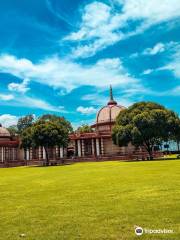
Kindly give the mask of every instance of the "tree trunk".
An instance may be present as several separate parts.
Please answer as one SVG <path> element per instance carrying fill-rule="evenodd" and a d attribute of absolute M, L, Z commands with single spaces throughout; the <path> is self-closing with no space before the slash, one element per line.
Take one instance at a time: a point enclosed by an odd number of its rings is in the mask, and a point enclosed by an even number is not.
<path fill-rule="evenodd" d="M 149 160 L 153 160 L 153 149 L 152 151 L 153 147 L 149 146 L 146 148 L 149 155 Z"/>
<path fill-rule="evenodd" d="M 46 155 L 46 157 L 45 166 L 49 166 L 49 160 L 48 149 L 45 147 L 44 147 Z"/>

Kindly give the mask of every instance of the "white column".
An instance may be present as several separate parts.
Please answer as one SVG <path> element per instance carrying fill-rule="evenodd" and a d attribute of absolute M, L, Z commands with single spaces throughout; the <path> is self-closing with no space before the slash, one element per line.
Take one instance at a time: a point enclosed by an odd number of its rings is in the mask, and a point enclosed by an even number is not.
<path fill-rule="evenodd" d="M 104 145 L 103 138 L 101 138 L 101 152 L 103 156 L 104 154 Z"/>
<path fill-rule="evenodd" d="M 43 148 L 43 159 L 46 159 L 46 155 L 44 147 Z"/>
<path fill-rule="evenodd" d="M 84 142 L 84 141 L 83 139 L 82 142 L 82 156 L 86 156 L 85 155 Z"/>
<path fill-rule="evenodd" d="M 60 157 L 58 155 L 59 151 L 59 148 L 57 147 L 55 147 L 55 157 L 56 159 Z"/>
<path fill-rule="evenodd" d="M 2 162 L 4 162 L 4 147 L 1 147 L 1 155 L 2 153 L 1 158 Z"/>
<path fill-rule="evenodd" d="M 81 141 L 79 140 L 77 140 L 78 148 L 78 156 L 81 157 Z"/>
<path fill-rule="evenodd" d="M 30 149 L 27 149 L 26 152 L 26 159 L 29 160 L 30 160 Z"/>
<path fill-rule="evenodd" d="M 93 138 L 92 141 L 92 155 L 96 155 L 95 154 L 94 141 L 94 140 Z"/>
<path fill-rule="evenodd" d="M 13 162 L 15 159 L 15 150 L 16 149 L 12 148 L 12 156 L 13 160 L 12 158 Z"/>
<path fill-rule="evenodd" d="M 5 149 L 6 148 L 2 147 L 2 159 L 4 163 L 5 161 Z"/>
<path fill-rule="evenodd" d="M 41 147 L 39 145 L 38 152 L 38 158 L 40 161 L 41 157 Z"/>
<path fill-rule="evenodd" d="M 26 150 L 23 148 L 22 150 L 18 151 L 19 153 L 18 156 L 16 155 L 17 156 L 18 160 L 20 156 L 22 157 L 22 160 L 28 160 L 26 159 Z M 23 155 L 21 156 L 21 154 Z M 22 153 L 20 154 L 20 153 Z"/>
<path fill-rule="evenodd" d="M 33 154 L 32 153 L 33 149 L 31 147 L 29 150 L 29 160 L 32 160 L 32 156 Z"/>
<path fill-rule="evenodd" d="M 96 151 L 98 157 L 100 154 L 99 141 L 99 139 L 96 139 Z"/>
<path fill-rule="evenodd" d="M 60 147 L 60 158 L 63 158 L 64 156 L 64 152 L 63 147 Z"/>

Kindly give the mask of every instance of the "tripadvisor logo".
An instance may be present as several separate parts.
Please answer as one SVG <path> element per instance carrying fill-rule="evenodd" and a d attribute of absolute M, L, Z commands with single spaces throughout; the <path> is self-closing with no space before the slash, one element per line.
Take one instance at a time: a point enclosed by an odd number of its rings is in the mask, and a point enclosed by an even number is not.
<path fill-rule="evenodd" d="M 143 233 L 146 234 L 171 234 L 175 232 L 171 229 L 164 229 L 166 228 L 162 229 L 151 229 L 143 228 L 145 229 L 141 228 L 143 227 L 135 226 L 135 233 L 137 236 L 141 236 Z"/>
<path fill-rule="evenodd" d="M 139 227 L 136 227 L 135 230 L 135 234 L 139 236 L 143 234 L 143 228 Z"/>

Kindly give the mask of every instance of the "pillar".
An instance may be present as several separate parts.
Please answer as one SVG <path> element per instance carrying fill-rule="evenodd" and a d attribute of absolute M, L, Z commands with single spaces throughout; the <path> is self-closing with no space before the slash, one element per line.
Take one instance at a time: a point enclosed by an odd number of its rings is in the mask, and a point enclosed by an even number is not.
<path fill-rule="evenodd" d="M 42 159 L 41 158 L 41 147 L 39 145 L 38 150 L 38 160 Z"/>
<path fill-rule="evenodd" d="M 12 150 L 12 159 L 14 162 L 15 158 L 15 149 L 14 148 L 10 149 Z"/>
<path fill-rule="evenodd" d="M 103 138 L 101 138 L 101 152 L 103 156 L 104 154 L 104 145 Z"/>
<path fill-rule="evenodd" d="M 35 151 L 35 149 L 31 148 L 29 150 L 29 160 L 32 160 L 33 158 L 33 151 Z"/>
<path fill-rule="evenodd" d="M 63 158 L 64 156 L 64 151 L 63 147 L 60 147 L 60 158 Z"/>
<path fill-rule="evenodd" d="M 96 142 L 96 151 L 98 157 L 100 154 L 99 140 L 97 137 Z"/>
<path fill-rule="evenodd" d="M 77 140 L 78 148 L 78 157 L 81 157 L 81 141 L 79 140 Z"/>
<path fill-rule="evenodd" d="M 92 155 L 96 155 L 95 154 L 94 141 L 94 139 L 90 140 L 92 141 Z"/>
<path fill-rule="evenodd" d="M 26 160 L 30 160 L 30 150 L 28 148 L 26 151 Z"/>
<path fill-rule="evenodd" d="M 4 162 L 4 147 L 1 147 L 1 161 Z"/>
<path fill-rule="evenodd" d="M 43 159 L 46 159 L 46 155 L 44 147 L 43 148 Z"/>
<path fill-rule="evenodd" d="M 85 151 L 84 140 L 82 140 L 82 156 L 85 156 Z"/>

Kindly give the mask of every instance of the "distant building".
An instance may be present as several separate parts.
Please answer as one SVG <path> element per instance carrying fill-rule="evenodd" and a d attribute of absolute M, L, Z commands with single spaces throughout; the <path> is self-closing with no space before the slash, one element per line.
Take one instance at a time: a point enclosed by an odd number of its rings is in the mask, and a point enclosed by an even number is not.
<path fill-rule="evenodd" d="M 114 144 L 112 140 L 112 129 L 115 123 L 116 118 L 120 112 L 126 108 L 117 104 L 113 97 L 112 89 L 110 86 L 110 98 L 106 106 L 103 106 L 97 113 L 96 122 L 91 126 L 94 132 L 84 133 L 79 133 L 77 132 L 69 136 L 70 140 L 69 144 L 67 148 L 58 148 L 60 147 L 49 148 L 49 156 L 50 162 L 57 162 L 65 159 L 68 161 L 87 161 L 107 160 L 126 159 L 139 159 L 147 157 L 147 153 L 142 147 L 136 148 L 130 144 L 126 147 L 120 147 Z M 14 166 L 28 164 L 41 164 L 45 156 L 45 151 L 43 147 L 26 149 L 20 149 L 20 139 L 15 138 L 11 137 L 7 129 L 0 126 L 0 166 Z"/>
<path fill-rule="evenodd" d="M 177 142 L 173 141 L 169 141 L 167 142 L 163 142 L 162 145 L 161 150 L 165 152 L 168 151 L 173 152 L 177 152 L 178 151 L 178 147 Z M 179 145 L 179 150 L 180 148 L 180 143 Z"/>
<path fill-rule="evenodd" d="M 0 124 L 0 167 L 6 165 L 4 164 L 9 165 L 7 164 L 12 162 L 16 163 L 19 162 L 19 164 L 23 164 L 21 153 L 22 153 L 19 148 L 19 140 L 16 138 L 11 137 L 9 131 Z"/>

